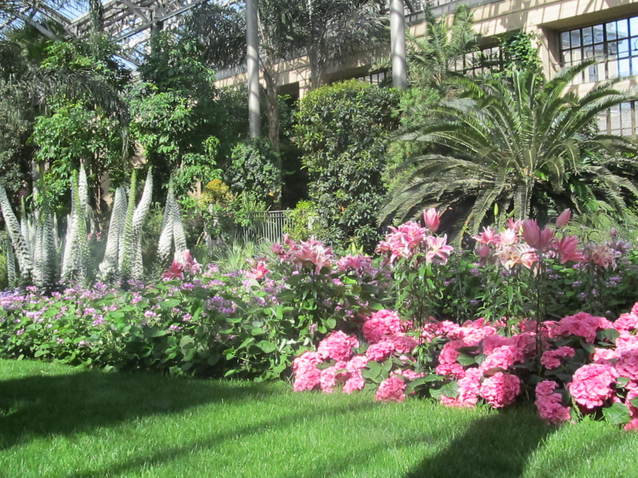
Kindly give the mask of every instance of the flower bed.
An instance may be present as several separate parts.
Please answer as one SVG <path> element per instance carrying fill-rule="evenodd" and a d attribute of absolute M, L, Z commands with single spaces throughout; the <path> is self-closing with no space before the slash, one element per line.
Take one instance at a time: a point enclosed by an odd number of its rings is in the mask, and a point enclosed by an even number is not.
<path fill-rule="evenodd" d="M 486 228 L 475 237 L 475 248 L 465 251 L 449 244 L 445 235 L 437 235 L 441 217 L 433 210 L 427 210 L 421 224 L 413 221 L 391 229 L 372 256 L 336 253 L 317 240 L 297 242 L 289 239 L 273 247 L 273 256 L 252 259 L 243 270 L 222 273 L 215 264 L 202 268 L 188 253 L 165 272 L 163 281 L 149 284 L 131 283 L 125 292 L 98 282 L 92 289 L 70 288 L 46 297 L 33 288 L 0 296 L 0 355 L 7 357 L 38 357 L 116 369 L 153 369 L 178 374 L 249 377 L 264 380 L 285 376 L 292 366 L 295 391 L 353 392 L 372 386 L 379 401 L 402 401 L 410 394 L 429 395 L 448 406 L 471 407 L 481 403 L 499 409 L 522 399 L 534 400 L 542 418 L 555 424 L 588 414 L 638 429 L 638 344 L 635 340 L 638 307 L 632 307 L 631 294 L 638 282 L 633 248 L 612 234 L 606 243 L 582 243 L 575 235 L 566 233 L 570 212 L 561 213 L 554 228 L 540 226 L 534 221 L 511 221 L 501 230 Z"/>

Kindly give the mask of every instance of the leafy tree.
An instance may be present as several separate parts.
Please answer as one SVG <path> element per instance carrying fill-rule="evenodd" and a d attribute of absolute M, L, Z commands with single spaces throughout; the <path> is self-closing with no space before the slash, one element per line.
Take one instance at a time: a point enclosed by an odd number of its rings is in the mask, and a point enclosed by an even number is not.
<path fill-rule="evenodd" d="M 521 218 L 540 214 L 553 204 L 585 212 L 592 200 L 605 199 L 620 213 L 626 207 L 628 195 L 634 198 L 638 193 L 630 178 L 636 164 L 634 157 L 604 156 L 606 151 L 637 151 L 627 138 L 593 133 L 592 124 L 598 115 L 611 106 L 628 100 L 627 96 L 614 89 L 608 84 L 602 84 L 581 98 L 569 89 L 570 82 L 587 64 L 563 71 L 549 82 L 538 81 L 538 72 L 514 70 L 507 80 L 499 78 L 476 79 L 458 78 L 455 82 L 463 92 L 461 99 L 446 101 L 433 110 L 433 122 L 428 126 L 416 127 L 403 139 L 423 143 L 428 146 L 426 153 L 411 158 L 403 167 L 412 168 L 413 178 L 394 191 L 392 199 L 381 212 L 383 222 L 414 216 L 425 207 L 435 207 L 454 211 L 448 217 L 455 220 L 455 230 L 475 232 L 491 215 Z"/>
<path fill-rule="evenodd" d="M 393 112 L 399 97 L 395 90 L 382 88 L 353 80 L 323 87 L 311 92 L 301 100 L 294 132 L 302 155 L 303 166 L 307 169 L 310 180 L 309 189 L 310 197 L 316 204 L 322 228 L 326 230 L 326 238 L 335 244 L 345 245 L 350 240 L 370 249 L 378 238 L 375 218 L 386 191 L 381 176 L 386 160 L 385 152 L 388 134 L 398 125 Z"/>

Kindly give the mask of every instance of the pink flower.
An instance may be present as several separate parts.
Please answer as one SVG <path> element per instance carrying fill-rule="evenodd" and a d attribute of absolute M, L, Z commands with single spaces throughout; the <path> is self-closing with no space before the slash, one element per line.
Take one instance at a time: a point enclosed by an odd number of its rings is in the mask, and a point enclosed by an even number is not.
<path fill-rule="evenodd" d="M 597 363 L 611 365 L 617 361 L 618 357 L 618 353 L 611 349 L 596 348 L 592 359 L 593 363 Z"/>
<path fill-rule="evenodd" d="M 528 219 L 528 220 L 523 221 L 523 236 L 526 242 L 533 248 L 542 251 L 548 248 L 551 244 L 554 234 L 552 230 L 547 228 L 540 229 L 536 221 Z"/>
<path fill-rule="evenodd" d="M 375 396 L 375 399 L 379 401 L 390 401 L 401 402 L 405 400 L 405 392 L 406 384 L 404 380 L 395 374 L 386 379 L 380 384 Z"/>
<path fill-rule="evenodd" d="M 321 370 L 320 379 L 320 387 L 323 393 L 332 393 L 334 388 L 336 384 L 339 379 L 347 378 L 348 374 L 343 374 L 343 369 L 345 369 L 345 362 L 338 362 L 331 367 Z"/>
<path fill-rule="evenodd" d="M 170 267 L 163 273 L 162 278 L 164 280 L 168 280 L 183 279 L 184 277 L 183 265 L 179 262 L 173 261 Z"/>
<path fill-rule="evenodd" d="M 480 366 L 481 373 L 490 373 L 495 370 L 506 371 L 516 363 L 523 361 L 523 354 L 515 345 L 504 345 L 494 349 L 485 359 Z"/>
<path fill-rule="evenodd" d="M 561 228 L 565 226 L 569 221 L 571 218 L 572 212 L 571 214 L 571 209 L 567 208 L 567 209 L 563 210 L 559 216 L 557 218 L 555 223 L 557 228 Z"/>
<path fill-rule="evenodd" d="M 538 383 L 535 390 L 536 394 L 535 404 L 539 415 L 541 418 L 551 423 L 562 423 L 570 420 L 570 409 L 562 404 L 562 395 L 554 391 L 558 385 L 555 381 L 546 380 Z"/>
<path fill-rule="evenodd" d="M 638 315 L 632 312 L 628 313 L 625 313 L 619 316 L 613 324 L 613 326 L 617 331 L 622 332 L 633 332 L 638 330 Z"/>
<path fill-rule="evenodd" d="M 561 363 L 561 358 L 574 357 L 576 351 L 571 347 L 563 346 L 556 349 L 544 352 L 541 358 L 541 364 L 547 369 L 554 369 L 560 367 Z"/>
<path fill-rule="evenodd" d="M 371 257 L 364 255 L 347 255 L 338 260 L 337 265 L 339 272 L 346 272 L 353 271 L 360 275 L 367 274 L 371 274 L 372 270 L 372 261 Z"/>
<path fill-rule="evenodd" d="M 185 250 L 183 253 L 183 265 L 184 271 L 188 273 L 193 275 L 201 273 L 201 266 L 196 260 L 191 253 L 190 250 Z"/>
<path fill-rule="evenodd" d="M 555 243 L 555 247 L 560 259 L 560 263 L 564 264 L 568 262 L 580 262 L 584 260 L 584 256 L 578 249 L 578 238 L 575 236 L 565 236 Z"/>
<path fill-rule="evenodd" d="M 411 258 L 421 248 L 426 236 L 426 229 L 420 226 L 415 222 L 411 221 L 403 224 L 397 227 L 389 227 L 390 231 L 385 237 L 384 241 L 380 242 L 377 248 L 377 252 L 383 254 L 389 254 L 389 261 L 392 265 L 397 258 Z"/>
<path fill-rule="evenodd" d="M 440 398 L 441 403 L 447 406 L 468 408 L 476 405 L 480 393 L 482 373 L 477 367 L 467 369 L 465 376 L 458 381 L 458 395 L 454 398 L 441 395 Z"/>
<path fill-rule="evenodd" d="M 365 381 L 360 371 L 359 372 L 351 373 L 350 378 L 348 378 L 343 387 L 343 392 L 347 394 L 351 394 L 355 391 L 361 391 L 365 386 Z"/>
<path fill-rule="evenodd" d="M 517 376 L 505 373 L 499 372 L 494 375 L 484 380 L 480 388 L 480 396 L 489 404 L 495 408 L 502 408 L 514 402 L 520 392 L 521 384 L 520 380 Z"/>
<path fill-rule="evenodd" d="M 615 257 L 615 253 L 611 248 L 604 244 L 591 246 L 587 249 L 587 253 L 589 261 L 594 264 L 605 269 L 612 268 L 616 267 Z"/>
<path fill-rule="evenodd" d="M 423 212 L 423 220 L 424 224 L 432 233 L 436 233 L 439 227 L 440 223 L 440 216 L 434 208 L 429 208 Z"/>
<path fill-rule="evenodd" d="M 418 345 L 417 341 L 413 337 L 406 335 L 396 335 L 389 337 L 389 341 L 393 343 L 394 349 L 398 354 L 408 354 L 412 353 L 413 349 Z"/>
<path fill-rule="evenodd" d="M 369 360 L 374 361 L 381 362 L 387 359 L 395 350 L 394 343 L 390 340 L 383 340 L 374 344 L 370 345 L 366 352 L 366 356 Z"/>
<path fill-rule="evenodd" d="M 596 338 L 596 334 L 598 330 L 613 328 L 613 324 L 603 317 L 599 317 L 583 312 L 581 312 L 574 315 L 565 317 L 559 321 L 553 331 L 554 336 L 571 335 L 583 337 L 589 343 L 593 343 Z"/>
<path fill-rule="evenodd" d="M 362 329 L 363 334 L 367 342 L 372 344 L 377 342 L 388 336 L 402 333 L 402 324 L 400 318 L 396 312 L 384 309 L 373 313 L 364 323 Z"/>
<path fill-rule="evenodd" d="M 391 373 L 394 375 L 400 375 L 406 379 L 410 381 L 416 380 L 416 379 L 424 377 L 426 375 L 423 373 L 418 373 L 413 370 L 409 369 L 405 369 L 403 370 L 396 370 Z"/>
<path fill-rule="evenodd" d="M 638 381 L 638 347 L 622 348 L 618 354 L 618 359 L 615 365 L 617 373 L 622 377 L 626 377 L 633 381 Z"/>
<path fill-rule="evenodd" d="M 359 347 L 359 342 L 356 337 L 347 335 L 341 331 L 335 331 L 326 337 L 320 342 L 317 350 L 321 357 L 325 358 L 329 358 L 340 361 L 340 360 L 347 361 L 353 356 L 353 349 Z"/>
<path fill-rule="evenodd" d="M 472 237 L 480 244 L 487 246 L 492 245 L 496 245 L 500 243 L 500 236 L 495 230 L 490 227 L 485 227 L 482 232 Z"/>
<path fill-rule="evenodd" d="M 441 236 L 427 236 L 426 239 L 428 249 L 426 253 L 426 263 L 433 263 L 446 264 L 450 255 L 453 250 L 453 246 L 447 245 L 447 235 Z"/>
<path fill-rule="evenodd" d="M 614 395 L 612 385 L 617 377 L 617 373 L 611 366 L 603 364 L 588 364 L 579 368 L 574 374 L 571 382 L 568 386 L 569 392 L 576 403 L 590 410 L 601 406 Z"/>
<path fill-rule="evenodd" d="M 362 369 L 366 367 L 369 360 L 365 355 L 356 355 L 349 360 L 346 364 L 346 369 L 349 373 L 354 374 L 361 371 Z"/>
<path fill-rule="evenodd" d="M 266 265 L 266 261 L 260 259 L 254 266 L 246 275 L 247 278 L 257 280 L 261 280 L 265 278 L 270 272 Z"/>

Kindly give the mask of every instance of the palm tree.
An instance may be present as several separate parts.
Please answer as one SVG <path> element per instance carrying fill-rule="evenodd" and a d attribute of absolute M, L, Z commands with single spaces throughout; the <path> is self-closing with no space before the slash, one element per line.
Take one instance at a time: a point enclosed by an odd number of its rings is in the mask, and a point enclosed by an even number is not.
<path fill-rule="evenodd" d="M 414 216 L 425 207 L 435 207 L 452 210 L 453 230 L 457 232 L 475 232 L 486 219 L 510 216 L 520 218 L 542 214 L 552 204 L 585 212 L 593 200 L 605 200 L 620 214 L 626 206 L 626 198 L 638 196 L 638 191 L 629 178 L 627 168 L 634 169 L 637 163 L 633 157 L 608 156 L 610 152 L 629 151 L 635 155 L 636 149 L 630 139 L 595 132 L 592 126 L 597 116 L 612 106 L 632 99 L 615 89 L 611 83 L 602 84 L 581 98 L 568 88 L 576 75 L 591 64 L 587 63 L 564 71 L 546 83 L 541 75 L 533 71 L 512 71 L 508 78 L 454 79 L 462 91 L 461 97 L 442 103 L 433 110 L 433 123 L 410 130 L 402 139 L 424 143 L 426 148 L 402 166 L 413 171 L 412 178 L 396 190 L 380 216 L 382 223 Z"/>

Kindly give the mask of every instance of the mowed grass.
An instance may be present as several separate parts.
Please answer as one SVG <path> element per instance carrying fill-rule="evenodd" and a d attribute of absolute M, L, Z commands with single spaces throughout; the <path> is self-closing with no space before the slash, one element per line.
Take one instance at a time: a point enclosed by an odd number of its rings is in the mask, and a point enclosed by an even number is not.
<path fill-rule="evenodd" d="M 604 423 L 589 421 L 556 429 L 540 423 L 531 407 L 519 406 L 504 411 L 447 409 L 428 400 L 410 399 L 401 404 L 375 403 L 370 393 L 324 395 L 317 393 L 292 393 L 287 383 L 259 384 L 245 382 L 177 379 L 145 374 L 109 374 L 41 362 L 0 360 L 0 476 L 13 478 L 44 477 L 92 478 L 103 477 L 366 477 L 638 477 L 638 434 L 624 432 Z"/>

